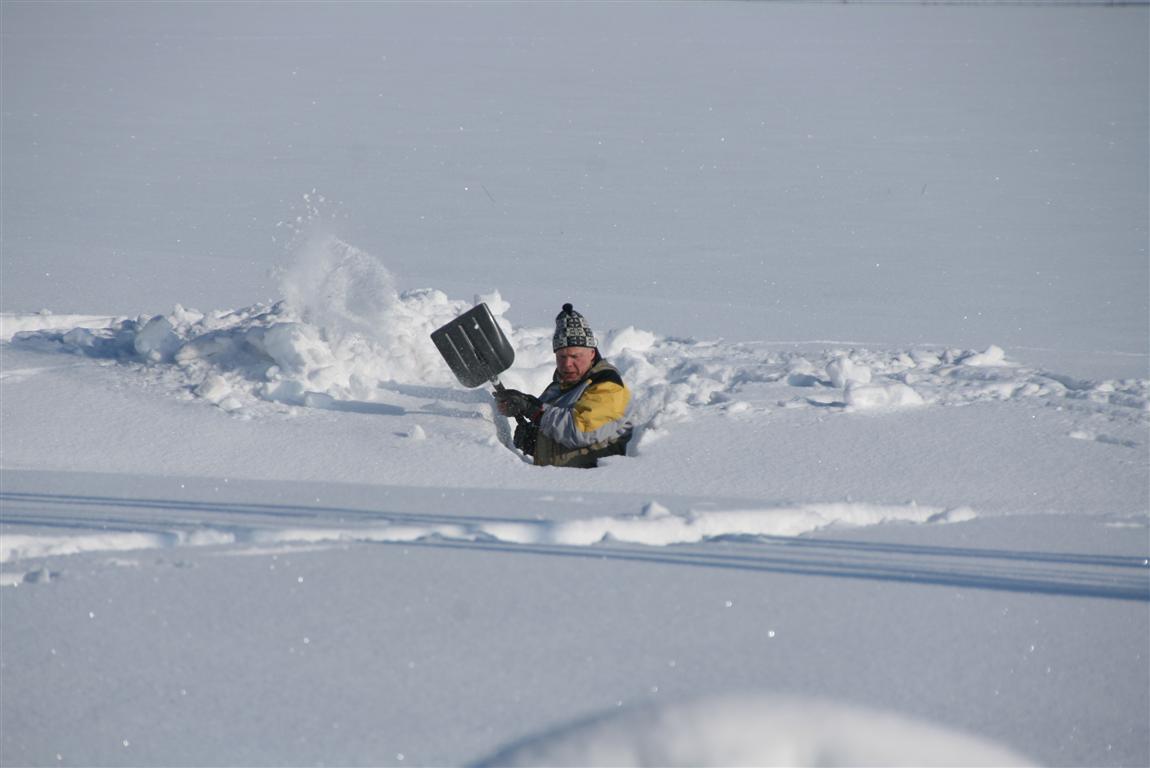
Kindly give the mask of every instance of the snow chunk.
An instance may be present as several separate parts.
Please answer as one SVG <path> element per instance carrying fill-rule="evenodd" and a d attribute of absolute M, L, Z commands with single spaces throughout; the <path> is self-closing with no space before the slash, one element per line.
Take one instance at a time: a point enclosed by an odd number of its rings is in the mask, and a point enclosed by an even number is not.
<path fill-rule="evenodd" d="M 1009 365 L 1005 360 L 1005 351 L 1000 347 L 995 345 L 991 345 L 984 351 L 980 353 L 971 353 L 963 357 L 958 361 L 963 365 L 976 367 L 997 366 Z"/>
<path fill-rule="evenodd" d="M 840 356 L 830 363 L 826 369 L 827 375 L 834 387 L 843 388 L 852 383 L 867 384 L 871 382 L 872 372 L 868 366 L 859 363 L 846 356 Z"/>
<path fill-rule="evenodd" d="M 194 391 L 196 395 L 204 399 L 213 404 L 218 404 L 233 393 L 230 385 L 223 376 L 216 374 L 212 374 L 207 377 Z"/>
<path fill-rule="evenodd" d="M 483 766 L 577 765 L 584 766 L 843 766 L 870 765 L 901 766 L 1026 766 L 1034 763 L 1003 745 L 934 723 L 894 713 L 813 698 L 759 694 L 729 694 L 676 703 L 608 710 L 600 715 L 566 725 L 518 743 L 477 763 Z"/>
<path fill-rule="evenodd" d="M 622 329 L 614 330 L 608 332 L 601 351 L 604 356 L 610 358 L 620 354 L 625 350 L 629 350 L 640 353 L 649 351 L 655 344 L 657 340 L 655 334 L 647 331 L 636 329 L 633 325 Z"/>
<path fill-rule="evenodd" d="M 234 412 L 243 408 L 243 404 L 239 396 L 235 392 L 231 384 L 225 376 L 218 374 L 211 374 L 195 388 L 194 393 L 208 402 L 227 412 Z"/>
<path fill-rule="evenodd" d="M 498 318 L 504 314 L 511 308 L 511 304 L 502 298 L 500 291 L 496 290 L 486 294 L 477 294 L 474 298 L 474 304 L 486 303 L 493 315 Z"/>
<path fill-rule="evenodd" d="M 896 381 L 879 383 L 865 384 L 848 383 L 845 390 L 845 401 L 847 406 L 859 410 L 891 409 L 925 405 L 924 399 L 913 389 L 907 385 Z"/>
<path fill-rule="evenodd" d="M 144 359 L 152 363 L 171 362 L 182 345 L 181 341 L 175 332 L 173 324 L 165 316 L 155 316 L 145 324 L 141 330 L 137 333 L 133 342 L 133 346 L 137 354 Z"/>
<path fill-rule="evenodd" d="M 287 322 L 273 325 L 267 328 L 254 328 L 246 334 L 246 340 L 273 360 L 282 372 L 295 374 L 328 367 L 337 362 L 331 350 L 321 338 L 317 328 L 299 323 Z"/>
<path fill-rule="evenodd" d="M 920 368 L 927 369 L 934 368 L 940 365 L 942 361 L 940 356 L 933 352 L 925 350 L 912 350 L 909 355 L 912 361 Z"/>

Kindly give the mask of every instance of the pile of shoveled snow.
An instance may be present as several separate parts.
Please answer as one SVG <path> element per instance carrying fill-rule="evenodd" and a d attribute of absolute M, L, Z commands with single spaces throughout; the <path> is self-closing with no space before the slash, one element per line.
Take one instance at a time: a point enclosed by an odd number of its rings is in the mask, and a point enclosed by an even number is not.
<path fill-rule="evenodd" d="M 294 268 L 284 274 L 282 302 L 206 313 L 178 307 L 168 315 L 122 319 L 13 314 L 3 317 L 4 338 L 21 347 L 110 359 L 133 365 L 182 394 L 190 393 L 225 410 L 246 416 L 258 403 L 327 407 L 338 401 L 379 402 L 382 384 L 452 389 L 460 388 L 430 340 L 431 331 L 473 306 L 432 288 L 397 292 L 391 275 L 376 259 L 334 238 L 310 245 Z M 646 428 L 689 417 L 693 408 L 715 407 L 734 414 L 764 409 L 761 389 L 755 406 L 741 396 L 749 388 L 768 387 L 769 404 L 780 407 L 828 407 L 864 411 L 1023 398 L 1041 398 L 1105 406 L 1144 418 L 1150 398 L 1150 380 L 1084 381 L 1033 369 L 1007 359 L 1004 350 L 915 349 L 909 350 L 811 349 L 761 342 L 735 344 L 667 338 L 631 327 L 600 333 L 602 353 L 620 368 L 635 393 L 631 420 Z M 486 303 L 516 349 L 516 364 L 500 377 L 506 386 L 538 393 L 549 383 L 553 367 L 550 327 L 515 327 L 504 317 L 511 305 L 496 291 L 473 298 Z"/>
<path fill-rule="evenodd" d="M 943 726 L 890 713 L 825 700 L 760 694 L 714 696 L 676 704 L 635 707 L 592 717 L 525 740 L 477 763 L 486 766 L 788 766 L 795 767 L 870 766 L 1022 766 L 1034 763 L 1004 746 Z"/>
<path fill-rule="evenodd" d="M 61 329 L 68 330 L 75 328 L 106 328 L 124 319 L 111 316 L 102 316 L 67 314 L 56 315 L 47 309 L 39 312 L 24 314 L 0 313 L 0 341 L 9 341 L 19 333 L 23 333 Z"/>

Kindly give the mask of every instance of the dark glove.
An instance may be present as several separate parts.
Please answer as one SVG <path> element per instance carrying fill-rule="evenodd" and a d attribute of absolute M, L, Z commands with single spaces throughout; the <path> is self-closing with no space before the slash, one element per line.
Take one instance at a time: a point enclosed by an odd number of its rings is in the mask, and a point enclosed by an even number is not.
<path fill-rule="evenodd" d="M 495 392 L 494 397 L 499 411 L 502 415 L 510 417 L 524 417 L 532 421 L 537 421 L 542 414 L 543 406 L 539 398 L 512 389 L 503 389 Z"/>
<path fill-rule="evenodd" d="M 513 445 L 522 451 L 525 455 L 532 456 L 534 455 L 539 430 L 538 426 L 525 420 L 516 425 L 513 437 Z"/>

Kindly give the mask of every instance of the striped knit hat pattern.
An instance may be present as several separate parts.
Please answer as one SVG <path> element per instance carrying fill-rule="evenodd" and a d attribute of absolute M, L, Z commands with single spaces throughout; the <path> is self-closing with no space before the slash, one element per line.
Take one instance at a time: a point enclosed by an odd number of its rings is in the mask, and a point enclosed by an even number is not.
<path fill-rule="evenodd" d="M 591 329 L 582 315 L 574 311 L 572 304 L 567 303 L 562 306 L 562 310 L 556 317 L 556 328 L 553 340 L 553 352 L 565 347 L 580 347 L 597 348 L 597 342 Z"/>

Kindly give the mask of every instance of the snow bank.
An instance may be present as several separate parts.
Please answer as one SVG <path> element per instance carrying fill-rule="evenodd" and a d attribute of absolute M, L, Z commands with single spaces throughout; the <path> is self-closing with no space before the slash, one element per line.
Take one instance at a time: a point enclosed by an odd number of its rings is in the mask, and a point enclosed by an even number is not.
<path fill-rule="evenodd" d="M 585 547 L 614 542 L 656 547 L 702 543 L 732 537 L 794 537 L 822 529 L 861 527 L 888 523 L 929 524 L 960 522 L 974 519 L 978 514 L 967 508 L 946 509 L 916 505 L 890 506 L 856 503 L 815 503 L 789 507 L 724 510 L 690 510 L 677 515 L 652 499 L 638 515 L 601 516 L 572 520 L 536 520 L 519 522 L 441 523 L 422 525 L 394 522 L 367 525 L 338 525 L 286 526 L 269 519 L 248 526 L 232 524 L 220 528 L 205 524 L 189 527 L 166 523 L 161 517 L 139 522 L 140 530 L 93 533 L 83 521 L 77 519 L 70 533 L 64 520 L 49 533 L 5 533 L 0 542 L 0 564 L 87 552 L 109 552 L 233 544 L 290 545 L 342 542 L 490 541 L 516 545 L 539 545 Z"/>
<path fill-rule="evenodd" d="M 123 320 L 117 317 L 68 314 L 56 315 L 46 310 L 36 313 L 19 314 L 15 313 L 0 313 L 0 341 L 9 342 L 19 333 L 56 330 L 68 330 L 79 327 L 92 328 L 107 328 Z"/>
<path fill-rule="evenodd" d="M 657 546 L 698 543 L 727 537 L 754 536 L 795 536 L 830 527 L 858 527 L 893 522 L 923 523 L 968 520 L 976 515 L 970 510 L 948 510 L 914 505 L 888 506 L 854 503 L 806 504 L 798 506 L 755 509 L 691 511 L 683 515 L 676 515 L 652 501 L 639 516 L 609 516 L 567 521 L 554 521 L 543 524 L 487 524 L 482 532 L 498 540 L 524 544 L 554 544 L 572 546 L 585 546 L 607 541 Z"/>
<path fill-rule="evenodd" d="M 332 238 L 310 240 L 281 280 L 282 302 L 204 313 L 178 306 L 169 315 L 120 319 L 37 314 L 4 316 L 4 331 L 15 345 L 108 359 L 136 366 L 182 395 L 188 392 L 226 411 L 246 416 L 259 403 L 331 407 L 342 401 L 378 401 L 399 384 L 457 400 L 449 391 L 461 389 L 429 339 L 430 332 L 480 301 L 485 301 L 516 349 L 515 366 L 500 376 L 505 386 L 538 393 L 550 381 L 553 369 L 550 327 L 515 327 L 504 317 L 511 305 L 496 291 L 463 302 L 433 288 L 397 292 L 393 276 L 377 259 L 345 242 Z M 1079 399 L 1147 411 L 1149 381 L 1080 381 L 1007 362 L 1005 352 L 996 345 L 984 350 L 777 350 L 766 342 L 735 344 L 675 339 L 632 327 L 602 331 L 604 354 L 620 368 L 633 391 L 631 420 L 644 429 L 688 419 L 700 408 L 718 407 L 733 415 L 751 408 L 739 396 L 755 386 L 775 385 L 784 397 L 777 402 L 784 407 L 830 406 L 854 412 L 1017 398 Z M 486 399 L 477 389 L 472 402 Z"/>
<path fill-rule="evenodd" d="M 57 317 L 36 315 L 9 319 L 5 327 L 17 328 L 12 339 L 18 344 L 175 369 L 179 386 L 231 411 L 260 399 L 302 405 L 308 393 L 323 393 L 337 399 L 370 398 L 381 381 L 446 385 L 452 378 L 428 338 L 431 331 L 470 306 L 468 302 L 454 301 L 438 290 L 420 290 L 396 293 L 389 273 L 376 259 L 335 238 L 310 243 L 295 267 L 285 274 L 281 286 L 286 299 L 275 304 L 204 313 L 178 307 L 168 316 L 145 317 L 64 328 Z M 506 308 L 497 293 L 485 298 L 496 308 Z"/>
<path fill-rule="evenodd" d="M 5 533 L 0 544 L 0 564 L 23 560 L 72 555 L 87 552 L 115 552 L 157 549 L 179 546 L 206 546 L 235 543 L 236 533 L 220 529 L 204 528 L 203 530 L 146 532 L 138 531 L 120 531 L 104 533 L 82 533 L 51 535 Z"/>
<path fill-rule="evenodd" d="M 519 742 L 477 763 L 483 766 L 789 766 L 794 768 L 844 766 L 1022 766 L 1034 764 L 1006 747 L 954 729 L 892 713 L 818 699 L 760 694 L 731 694 L 666 705 L 635 707 L 582 720 Z"/>

